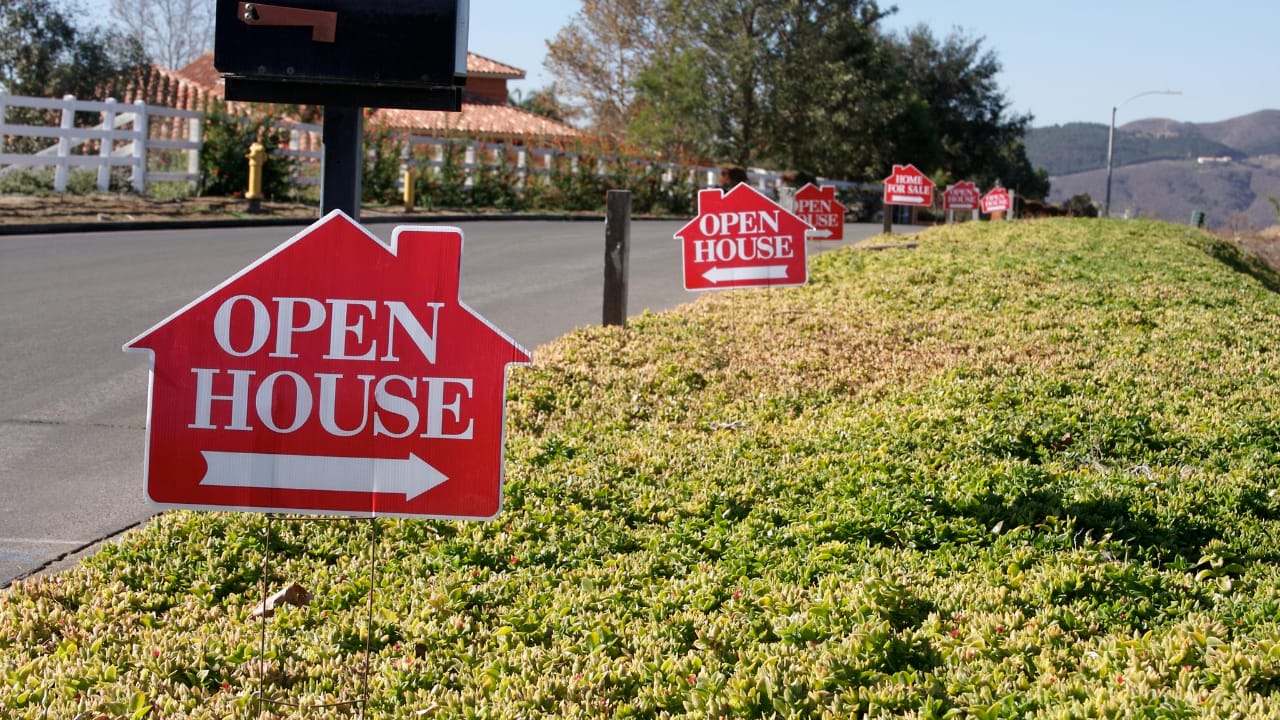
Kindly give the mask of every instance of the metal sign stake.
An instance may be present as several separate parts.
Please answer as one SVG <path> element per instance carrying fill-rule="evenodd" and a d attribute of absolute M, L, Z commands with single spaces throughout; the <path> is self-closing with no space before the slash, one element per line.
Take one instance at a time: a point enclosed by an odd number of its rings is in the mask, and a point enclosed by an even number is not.
<path fill-rule="evenodd" d="M 369 702 L 369 681 L 371 673 L 372 638 L 374 630 L 374 598 L 376 587 L 378 558 L 377 553 L 378 537 L 376 517 L 369 517 L 369 585 L 366 608 L 366 638 L 362 677 L 361 699 L 309 706 L 315 710 L 359 705 L 359 720 L 365 719 Z M 276 513 L 267 513 L 264 536 L 264 549 L 261 571 L 262 612 L 259 618 L 261 625 L 260 635 L 258 691 L 256 695 L 257 716 L 261 716 L 266 705 L 302 708 L 302 704 L 267 698 L 267 623 L 271 614 L 266 611 L 269 594 L 268 572 L 270 567 L 272 526 Z M 351 518 L 292 518 L 298 522 L 341 522 Z"/>

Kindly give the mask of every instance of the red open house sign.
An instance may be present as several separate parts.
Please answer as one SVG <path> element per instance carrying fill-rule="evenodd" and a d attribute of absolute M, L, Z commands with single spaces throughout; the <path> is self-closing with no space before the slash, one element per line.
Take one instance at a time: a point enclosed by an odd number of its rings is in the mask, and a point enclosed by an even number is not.
<path fill-rule="evenodd" d="M 739 184 L 727 193 L 719 189 L 705 189 L 698 192 L 699 215 L 675 233 L 674 237 L 682 241 L 684 285 L 687 290 L 707 290 L 754 287 L 804 285 L 807 280 L 806 232 L 812 229 L 809 225 L 747 184 Z"/>
<path fill-rule="evenodd" d="M 505 367 L 531 362 L 529 353 L 461 302 L 458 292 L 463 233 L 454 227 L 398 227 L 389 246 L 337 210 L 124 346 L 125 351 L 150 353 L 151 370 L 145 478 L 148 500 L 163 507 L 487 520 L 500 511 Z"/>
<path fill-rule="evenodd" d="M 1005 188 L 994 188 L 982 197 L 981 202 L 981 211 L 988 214 L 1008 211 L 1011 205 L 1011 199 L 1008 192 Z"/>
<path fill-rule="evenodd" d="M 806 234 L 809 239 L 837 241 L 843 239 L 845 216 L 847 209 L 835 199 L 836 188 L 832 186 L 816 186 L 809 182 L 794 194 L 794 212 L 797 217 L 814 228 Z"/>
<path fill-rule="evenodd" d="M 943 210 L 976 210 L 979 206 L 981 193 L 973 182 L 967 181 L 961 181 L 947 188 L 943 193 Z"/>

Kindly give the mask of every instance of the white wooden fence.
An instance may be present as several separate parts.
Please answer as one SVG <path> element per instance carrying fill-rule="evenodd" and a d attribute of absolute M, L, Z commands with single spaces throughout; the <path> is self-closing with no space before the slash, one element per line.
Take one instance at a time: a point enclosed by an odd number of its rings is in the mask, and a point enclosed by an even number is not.
<path fill-rule="evenodd" d="M 137 103 L 123 104 L 111 99 L 103 101 L 81 101 L 69 95 L 60 100 L 0 94 L 0 138 L 40 138 L 51 144 L 31 154 L 0 152 L 0 175 L 22 168 L 53 167 L 55 191 L 65 193 L 71 168 L 95 169 L 98 190 L 109 190 L 112 168 L 127 167 L 133 190 L 143 194 L 150 183 L 172 181 L 198 184 L 203 113 Z M 470 188 L 479 172 L 496 167 L 513 171 L 518 187 L 559 172 L 576 172 L 584 156 L 570 150 L 413 135 L 403 136 L 402 167 L 438 174 L 451 164 L 463 172 L 464 186 Z M 319 185 L 323 157 L 321 124 L 292 123 L 279 125 L 291 134 L 288 146 L 277 149 L 277 154 L 295 161 L 294 185 Z M 720 183 L 719 168 L 684 166 L 635 158 L 596 157 L 596 174 L 603 176 L 618 162 L 661 168 L 663 183 L 682 181 L 693 187 L 717 187 Z M 767 194 L 777 195 L 784 185 L 780 173 L 758 168 L 748 168 L 748 182 Z M 53 111 L 45 114 L 58 119 L 57 126 L 8 122 L 9 107 Z M 855 183 L 822 180 L 843 189 L 861 187 Z M 185 154 L 185 170 L 171 170 L 166 167 L 184 164 L 172 154 Z M 88 122 L 76 123 L 77 114 L 90 116 Z"/>
<path fill-rule="evenodd" d="M 143 193 L 150 182 L 183 181 L 194 184 L 199 181 L 199 153 L 201 146 L 202 113 L 149 105 L 142 102 L 123 104 L 109 98 L 104 101 L 81 101 L 69 95 L 59 100 L 0 94 L 0 136 L 48 139 L 52 144 L 32 154 L 0 152 L 0 174 L 19 168 L 50 167 L 54 168 L 54 190 L 65 193 L 71 167 L 97 170 L 96 186 L 101 192 L 109 189 L 112 168 L 128 167 L 131 185 L 136 192 Z M 53 111 L 59 125 L 20 124 L 7 122 L 8 109 L 14 107 Z M 159 170 L 168 163 L 153 153 L 184 152 L 186 156 L 185 171 Z M 96 115 L 99 121 L 90 126 L 76 126 L 76 114 Z"/>
<path fill-rule="evenodd" d="M 570 150 L 452 138 L 445 138 L 407 134 L 401 138 L 403 144 L 401 170 L 410 168 L 439 176 L 450 165 L 463 172 L 463 187 L 471 188 L 477 173 L 492 168 L 512 170 L 518 188 L 523 188 L 532 180 L 549 177 L 557 172 L 576 172 L 583 156 Z M 319 185 L 323 155 L 321 147 L 322 126 L 318 124 L 293 123 L 279 126 L 290 133 L 289 146 L 277 149 L 276 153 L 297 162 L 294 183 L 298 185 Z M 720 167 L 684 166 L 674 163 L 657 163 L 640 158 L 592 157 L 596 158 L 596 174 L 604 177 L 615 163 L 621 162 L 662 169 L 663 183 L 672 184 L 679 178 L 696 188 L 716 188 L 721 184 Z M 777 195 L 784 183 L 782 173 L 760 168 L 748 168 L 748 183 L 767 194 Z M 863 188 L 859 183 L 823 179 L 822 183 L 846 190 Z"/>

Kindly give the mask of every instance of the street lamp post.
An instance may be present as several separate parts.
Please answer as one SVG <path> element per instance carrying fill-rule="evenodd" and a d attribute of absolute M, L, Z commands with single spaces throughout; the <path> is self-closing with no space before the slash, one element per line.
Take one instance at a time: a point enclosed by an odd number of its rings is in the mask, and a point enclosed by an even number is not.
<path fill-rule="evenodd" d="M 1107 150 L 1107 164 L 1106 187 L 1102 217 L 1106 218 L 1110 216 L 1113 163 L 1113 153 L 1116 115 L 1118 108 L 1137 98 L 1152 95 L 1180 95 L 1181 91 L 1173 90 L 1153 90 L 1139 93 L 1128 98 L 1112 108 Z"/>

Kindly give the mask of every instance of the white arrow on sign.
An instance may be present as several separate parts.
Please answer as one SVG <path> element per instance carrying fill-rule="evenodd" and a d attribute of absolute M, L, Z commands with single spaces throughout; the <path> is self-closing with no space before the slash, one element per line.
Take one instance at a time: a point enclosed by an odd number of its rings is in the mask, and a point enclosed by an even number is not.
<path fill-rule="evenodd" d="M 806 237 L 817 238 L 828 238 L 832 236 L 832 231 L 824 229 L 822 230 L 809 230 L 805 231 Z"/>
<path fill-rule="evenodd" d="M 913 195 L 907 195 L 891 194 L 889 202 L 891 204 L 905 204 L 920 205 L 925 204 L 925 198 Z"/>
<path fill-rule="evenodd" d="M 713 266 L 702 275 L 708 282 L 715 283 L 742 281 L 787 279 L 787 267 L 783 265 L 775 265 L 773 266 L 762 266 L 731 268 L 722 268 Z"/>
<path fill-rule="evenodd" d="M 445 482 L 448 477 L 412 453 L 404 459 L 363 458 L 201 451 L 207 463 L 207 472 L 199 484 L 206 486 L 403 494 L 409 501 Z"/>

